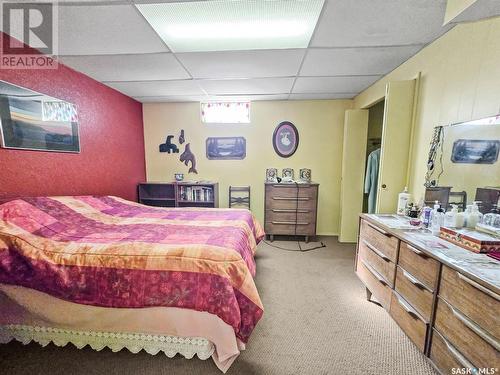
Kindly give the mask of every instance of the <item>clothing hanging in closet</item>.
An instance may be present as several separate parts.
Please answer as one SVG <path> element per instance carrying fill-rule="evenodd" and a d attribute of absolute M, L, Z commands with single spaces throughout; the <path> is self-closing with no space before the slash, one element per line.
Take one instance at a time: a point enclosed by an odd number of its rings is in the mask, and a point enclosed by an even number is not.
<path fill-rule="evenodd" d="M 367 162 L 367 166 L 365 178 L 365 193 L 368 194 L 368 213 L 375 213 L 377 190 L 378 177 L 380 156 L 381 149 L 379 147 L 377 150 L 373 151 L 369 154 Z"/>

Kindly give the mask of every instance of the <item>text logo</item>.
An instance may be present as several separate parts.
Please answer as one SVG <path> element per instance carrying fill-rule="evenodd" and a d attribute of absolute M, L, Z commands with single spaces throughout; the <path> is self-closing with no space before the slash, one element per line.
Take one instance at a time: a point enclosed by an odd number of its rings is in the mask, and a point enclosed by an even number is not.
<path fill-rule="evenodd" d="M 0 55 L 0 68 L 7 69 L 52 69 L 57 67 L 57 61 L 53 58 L 57 53 L 57 43 L 56 24 L 57 19 L 56 4 L 49 2 L 34 2 L 28 3 L 4 1 L 1 5 L 1 28 L 3 31 Z"/>

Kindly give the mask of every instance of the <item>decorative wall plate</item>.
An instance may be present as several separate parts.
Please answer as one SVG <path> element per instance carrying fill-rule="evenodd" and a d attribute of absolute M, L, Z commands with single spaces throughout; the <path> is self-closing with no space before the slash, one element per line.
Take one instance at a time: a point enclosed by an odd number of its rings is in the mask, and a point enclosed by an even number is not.
<path fill-rule="evenodd" d="M 273 134 L 273 146 L 277 154 L 282 157 L 289 157 L 293 155 L 297 149 L 299 142 L 299 136 L 297 128 L 289 121 L 282 121 L 276 128 Z"/>

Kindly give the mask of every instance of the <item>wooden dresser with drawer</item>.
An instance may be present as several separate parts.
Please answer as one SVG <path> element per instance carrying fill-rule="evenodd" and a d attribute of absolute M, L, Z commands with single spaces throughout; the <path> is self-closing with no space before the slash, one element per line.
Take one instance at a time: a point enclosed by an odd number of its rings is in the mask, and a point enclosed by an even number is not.
<path fill-rule="evenodd" d="M 306 242 L 308 241 L 310 236 L 316 236 L 316 231 L 318 196 L 319 184 L 315 183 L 265 183 L 265 231 L 273 241 L 275 235 L 296 235 L 305 236 Z"/>
<path fill-rule="evenodd" d="M 369 215 L 361 215 L 356 262 L 356 273 L 366 287 L 368 300 L 375 299 L 393 318 L 419 350 L 428 356 L 436 369 L 443 374 L 459 374 L 471 369 L 469 373 L 497 374 L 500 368 L 500 264 L 483 254 L 475 254 L 448 243 L 445 256 L 439 247 L 429 248 L 443 241 L 429 235 L 423 241 L 421 232 L 390 229 Z"/>

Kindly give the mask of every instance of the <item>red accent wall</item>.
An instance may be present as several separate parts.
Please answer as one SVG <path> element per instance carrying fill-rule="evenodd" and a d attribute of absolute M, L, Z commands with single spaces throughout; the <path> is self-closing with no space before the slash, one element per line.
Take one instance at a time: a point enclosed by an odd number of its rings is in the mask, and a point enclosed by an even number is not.
<path fill-rule="evenodd" d="M 145 161 L 143 131 L 142 104 L 80 73 L 60 64 L 56 70 L 10 70 L 0 69 L 0 79 L 24 87 L 76 104 L 78 110 L 81 153 L 80 154 L 17 150 L 0 148 L 0 197 L 52 195 L 114 195 L 135 201 L 137 183 L 145 180 Z"/>

